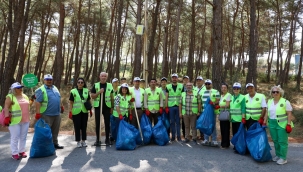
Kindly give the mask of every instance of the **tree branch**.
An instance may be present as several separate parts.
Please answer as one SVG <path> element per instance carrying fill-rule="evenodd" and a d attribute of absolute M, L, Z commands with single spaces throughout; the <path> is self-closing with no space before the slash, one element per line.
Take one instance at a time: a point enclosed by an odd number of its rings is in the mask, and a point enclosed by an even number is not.
<path fill-rule="evenodd" d="M 204 0 L 211 5 L 213 7 L 214 7 L 213 3 L 212 3 L 208 0 Z"/>

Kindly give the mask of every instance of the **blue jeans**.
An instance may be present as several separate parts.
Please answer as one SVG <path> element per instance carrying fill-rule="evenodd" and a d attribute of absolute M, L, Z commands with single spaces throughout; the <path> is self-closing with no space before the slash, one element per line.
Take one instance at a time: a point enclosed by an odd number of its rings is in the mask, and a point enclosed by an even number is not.
<path fill-rule="evenodd" d="M 179 107 L 175 106 L 176 107 L 169 107 L 170 123 L 170 127 L 172 135 L 172 140 L 176 139 L 175 138 L 176 133 L 177 131 L 177 139 L 181 139 L 180 134 L 180 122 L 179 111 Z"/>
<path fill-rule="evenodd" d="M 214 117 L 215 119 L 215 125 L 213 133 L 211 135 L 212 137 L 212 141 L 217 141 L 217 136 L 216 125 L 217 117 L 216 113 Z M 209 140 L 209 136 L 205 134 L 204 135 L 204 140 L 210 141 Z"/>

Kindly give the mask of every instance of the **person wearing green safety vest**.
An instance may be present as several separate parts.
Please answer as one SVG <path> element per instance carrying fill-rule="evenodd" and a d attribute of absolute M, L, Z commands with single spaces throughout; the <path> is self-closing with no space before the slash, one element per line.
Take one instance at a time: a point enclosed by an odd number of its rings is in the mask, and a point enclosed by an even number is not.
<path fill-rule="evenodd" d="M 187 91 L 186 86 L 186 85 L 189 81 L 190 80 L 188 76 L 186 75 L 184 76 L 183 77 L 183 81 L 182 79 L 184 91 L 185 93 Z M 182 119 L 181 126 L 183 136 L 185 139 L 185 126 L 183 118 Z"/>
<path fill-rule="evenodd" d="M 203 107 L 206 106 L 205 103 L 208 97 L 209 99 L 210 97 L 210 102 L 208 102 L 214 106 L 215 121 L 215 124 L 213 125 L 217 126 L 216 125 L 217 114 L 219 114 L 219 110 L 220 106 L 219 107 L 220 94 L 218 90 L 212 88 L 212 81 L 209 79 L 208 78 L 205 82 L 205 84 L 206 90 L 203 90 L 201 94 L 202 103 L 203 112 L 204 110 L 204 108 Z M 213 133 L 211 134 L 212 140 L 211 145 L 216 146 L 218 146 L 217 138 L 217 134 L 216 127 L 215 127 Z M 205 134 L 204 135 L 204 141 L 202 141 L 202 144 L 205 145 L 209 145 L 209 136 Z"/>
<path fill-rule="evenodd" d="M 96 141 L 93 146 L 99 146 L 101 145 L 100 130 L 100 126 L 101 112 L 103 115 L 105 127 L 105 133 L 106 137 L 105 139 L 105 143 L 107 146 L 112 144 L 110 138 L 109 139 L 110 127 L 110 115 L 112 114 L 113 110 L 113 103 L 114 99 L 113 92 L 113 87 L 111 83 L 107 83 L 108 73 L 104 72 L 101 72 L 99 76 L 100 81 L 94 84 L 91 90 L 91 98 L 95 100 L 93 102 L 93 106 L 95 110 L 95 125 L 96 137 Z M 101 99 L 104 101 L 103 102 L 101 106 L 101 103 Z M 103 95 L 103 99 L 100 96 Z"/>
<path fill-rule="evenodd" d="M 197 92 L 200 96 L 201 98 L 202 94 L 202 93 L 205 89 L 206 91 L 206 88 L 204 84 L 204 81 L 202 76 L 198 76 L 196 79 L 196 87 L 193 88 L 193 90 Z M 200 135 L 199 138 L 200 140 L 204 140 L 204 135 L 202 131 L 199 131 Z M 196 116 L 198 117 L 201 115 L 199 114 Z"/>
<path fill-rule="evenodd" d="M 35 117 L 37 120 L 41 118 L 45 120 L 46 123 L 48 123 L 51 129 L 54 146 L 57 149 L 63 149 L 64 147 L 58 144 L 58 135 L 60 127 L 61 122 L 61 118 L 60 113 L 64 113 L 64 108 L 62 103 L 61 102 L 61 96 L 59 91 L 56 86 L 53 85 L 53 79 L 52 75 L 48 74 L 45 75 L 44 76 L 44 85 L 35 90 L 35 95 L 36 99 L 35 103 L 36 107 L 36 115 Z"/>
<path fill-rule="evenodd" d="M 270 133 L 272 139 L 274 143 L 275 151 L 276 156 L 275 156 L 272 160 L 276 162 L 277 164 L 282 165 L 287 163 L 288 140 L 288 135 L 292 130 L 294 126 L 291 120 L 292 114 L 292 107 L 289 101 L 284 98 L 283 99 L 284 91 L 280 86 L 275 86 L 273 87 L 272 87 L 270 92 L 271 92 L 272 97 L 268 102 L 268 106 L 267 115 L 265 115 L 264 122 L 263 126 L 267 123 Z"/>
<path fill-rule="evenodd" d="M 6 96 L 4 110 L 5 114 L 5 118 L 4 122 L 6 126 L 10 126 L 8 128 L 10 132 L 11 137 L 10 142 L 10 146 L 13 160 L 18 160 L 21 158 L 25 158 L 28 156 L 25 152 L 26 143 L 26 139 L 28 131 L 30 119 L 30 112 L 29 99 L 25 94 L 24 95 L 22 90 L 23 86 L 20 83 L 16 82 L 11 85 L 10 89 L 10 93 Z M 8 113 L 11 112 L 11 115 Z"/>
<path fill-rule="evenodd" d="M 178 75 L 175 73 L 171 75 L 171 79 L 172 83 L 167 85 L 166 90 L 166 106 L 165 111 L 167 115 L 169 112 L 170 120 L 170 126 L 172 137 L 170 142 L 175 141 L 175 137 L 177 133 L 177 140 L 180 141 L 181 141 L 180 130 L 180 124 L 179 107 L 179 103 L 181 96 L 182 92 L 184 92 L 184 88 L 183 84 L 179 83 L 178 82 Z"/>
<path fill-rule="evenodd" d="M 245 95 L 246 111 L 245 116 L 246 117 L 242 119 L 242 123 L 246 124 L 247 131 L 250 127 L 250 126 L 257 122 L 258 122 L 262 125 L 264 121 L 264 118 L 266 111 L 267 106 L 264 94 L 258 93 L 256 92 L 254 84 L 250 83 L 246 84 L 246 89 L 248 94 Z"/>
<path fill-rule="evenodd" d="M 184 120 L 185 128 L 185 143 L 188 143 L 190 139 L 190 128 L 192 132 L 192 139 L 194 143 L 197 143 L 197 132 L 196 128 L 197 114 L 199 114 L 201 111 L 201 98 L 199 94 L 195 91 L 193 91 L 193 84 L 189 82 L 186 85 L 187 88 L 186 89 L 187 91 L 182 93 L 181 96 L 181 98 L 179 102 L 179 116 Z"/>
<path fill-rule="evenodd" d="M 129 90 L 128 84 L 124 83 L 120 85 L 119 93 L 114 99 L 114 105 L 115 107 L 113 113 L 114 118 L 115 116 L 116 128 L 116 134 L 112 134 L 118 137 L 118 132 L 120 121 L 120 120 L 131 121 L 133 117 L 131 113 L 131 103 L 133 102 L 133 98 L 132 95 Z M 118 138 L 114 138 L 115 140 Z"/>
<path fill-rule="evenodd" d="M 166 77 L 162 77 L 160 81 L 161 81 L 161 88 L 163 93 L 162 98 L 163 96 L 163 109 L 166 109 L 167 102 L 166 101 L 166 93 L 167 79 Z M 168 136 L 170 136 L 170 126 L 167 130 Z M 168 120 L 169 121 L 170 121 L 169 114 L 165 114 L 168 116 L 166 116 Z M 165 110 L 164 112 L 166 113 Z"/>
<path fill-rule="evenodd" d="M 227 121 L 220 121 L 220 125 L 221 139 L 221 149 L 224 149 L 229 148 L 230 144 L 230 122 L 229 120 Z M 228 84 L 224 83 L 222 83 L 221 86 L 221 97 L 219 103 L 220 108 L 219 111 L 224 110 L 225 110 L 229 111 L 230 107 L 231 95 L 228 91 Z"/>
<path fill-rule="evenodd" d="M 120 88 L 119 84 L 119 80 L 116 78 L 115 77 L 112 81 L 113 91 L 113 96 L 115 97 L 119 92 L 119 88 Z"/>
<path fill-rule="evenodd" d="M 246 106 L 245 99 L 244 95 L 240 94 L 241 86 L 241 84 L 237 82 L 236 81 L 233 85 L 233 94 L 231 98 L 230 105 L 230 113 L 232 125 L 232 132 L 233 136 L 237 133 L 241 123 L 243 117 L 244 118 L 245 118 Z M 236 152 L 235 148 L 234 149 Z"/>
<path fill-rule="evenodd" d="M 87 88 L 84 78 L 78 78 L 77 81 L 77 87 L 71 90 L 70 92 L 70 96 L 69 101 L 70 101 L 69 112 L 69 118 L 73 120 L 75 135 L 75 140 L 77 143 L 77 147 L 79 148 L 83 147 L 87 147 L 87 145 L 85 141 L 87 138 L 87 132 L 86 134 L 87 129 L 88 115 L 88 110 L 90 113 L 90 117 L 92 116 L 92 112 L 91 109 L 86 109 L 85 105 L 83 104 L 86 102 L 90 102 L 90 98 L 89 91 Z M 80 137 L 81 134 L 81 139 Z"/>
<path fill-rule="evenodd" d="M 133 108 L 136 108 L 137 113 L 138 117 L 139 123 L 143 113 L 144 101 L 144 92 L 145 92 L 143 88 L 140 88 L 140 83 L 141 79 L 138 77 L 134 77 L 134 78 L 133 82 L 134 86 L 129 88 L 129 90 L 133 97 L 135 102 L 131 103 L 132 114 L 135 114 L 135 109 Z M 130 120 L 130 123 L 138 129 L 138 125 L 137 118 L 132 118 L 132 120 Z M 135 107 L 134 106 L 135 103 Z"/>
<path fill-rule="evenodd" d="M 163 93 L 161 89 L 161 88 L 156 87 L 156 79 L 151 79 L 149 83 L 149 88 L 147 88 L 145 89 L 144 100 L 144 106 L 146 115 L 149 117 L 151 124 L 152 124 L 156 125 L 158 121 L 158 116 L 162 115 L 163 111 Z"/>

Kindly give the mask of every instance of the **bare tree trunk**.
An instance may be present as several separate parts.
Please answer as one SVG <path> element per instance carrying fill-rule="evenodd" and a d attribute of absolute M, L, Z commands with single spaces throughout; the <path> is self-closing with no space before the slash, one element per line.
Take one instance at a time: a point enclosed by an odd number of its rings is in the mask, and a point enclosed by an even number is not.
<path fill-rule="evenodd" d="M 301 91 L 300 88 L 301 86 L 300 85 L 302 74 L 302 69 L 303 53 L 303 34 L 302 34 L 301 35 L 301 50 L 300 59 L 298 68 L 298 72 L 296 80 L 296 89 L 297 91 Z M 301 33 L 303 33 L 303 23 L 300 23 L 302 30 L 302 32 Z"/>
<path fill-rule="evenodd" d="M 182 10 L 183 0 L 178 0 L 178 10 L 176 22 L 175 27 L 174 37 L 174 41 L 172 53 L 171 58 L 171 67 L 172 73 L 175 73 L 177 70 L 177 63 L 178 49 L 179 33 L 181 12 Z"/>
<path fill-rule="evenodd" d="M 164 32 L 163 45 L 163 53 L 162 70 L 162 75 L 163 77 L 167 77 L 169 72 L 168 67 L 168 51 L 169 53 L 168 48 L 168 40 L 169 32 L 168 34 L 169 29 L 170 19 L 170 15 L 171 0 L 168 0 L 167 9 L 166 7 L 167 12 L 167 16 L 164 28 Z"/>
<path fill-rule="evenodd" d="M 191 80 L 192 79 L 193 79 L 194 62 L 194 58 L 195 42 L 195 34 L 196 28 L 195 23 L 196 23 L 195 19 L 196 15 L 195 9 L 196 11 L 195 0 L 192 0 L 191 13 L 191 31 L 190 36 L 189 53 L 187 65 L 187 74 Z"/>
<path fill-rule="evenodd" d="M 134 66 L 133 76 L 140 76 L 141 72 L 141 64 L 142 48 L 142 39 L 141 35 L 136 35 L 135 38 L 136 40 L 135 45 L 135 49 Z M 143 6 L 142 0 L 138 0 L 137 13 L 137 18 L 136 25 L 140 25 L 141 24 L 142 8 L 142 4 Z"/>

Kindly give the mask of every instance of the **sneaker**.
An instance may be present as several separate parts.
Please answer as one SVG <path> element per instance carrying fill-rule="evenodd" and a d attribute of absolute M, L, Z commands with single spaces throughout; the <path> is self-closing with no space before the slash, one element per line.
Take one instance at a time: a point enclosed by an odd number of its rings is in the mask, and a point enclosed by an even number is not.
<path fill-rule="evenodd" d="M 15 160 L 19 160 L 20 158 L 18 154 L 14 155 L 12 155 L 12 158 Z"/>
<path fill-rule="evenodd" d="M 277 164 L 282 165 L 287 163 L 287 162 L 286 158 L 285 160 L 281 158 L 277 161 Z"/>
<path fill-rule="evenodd" d="M 24 152 L 20 153 L 19 152 L 19 157 L 23 158 L 27 158 L 27 154 Z"/>
<path fill-rule="evenodd" d="M 184 143 L 188 143 L 189 141 L 189 139 L 187 139 L 183 140 Z"/>
<path fill-rule="evenodd" d="M 204 140 L 203 142 L 202 140 L 202 145 L 208 145 L 210 143 L 206 140 Z"/>
<path fill-rule="evenodd" d="M 217 146 L 218 146 L 218 142 L 216 141 L 212 141 L 212 145 Z"/>
<path fill-rule="evenodd" d="M 272 158 L 272 161 L 276 162 L 277 161 L 280 159 L 278 156 L 274 156 L 276 157 Z"/>
<path fill-rule="evenodd" d="M 81 148 L 82 146 L 81 142 L 77 142 L 77 148 Z"/>
<path fill-rule="evenodd" d="M 95 146 L 101 146 L 101 141 L 97 141 L 92 145 Z"/>
<path fill-rule="evenodd" d="M 82 143 L 82 147 L 87 147 L 87 145 L 85 141 L 82 141 L 81 145 Z"/>

